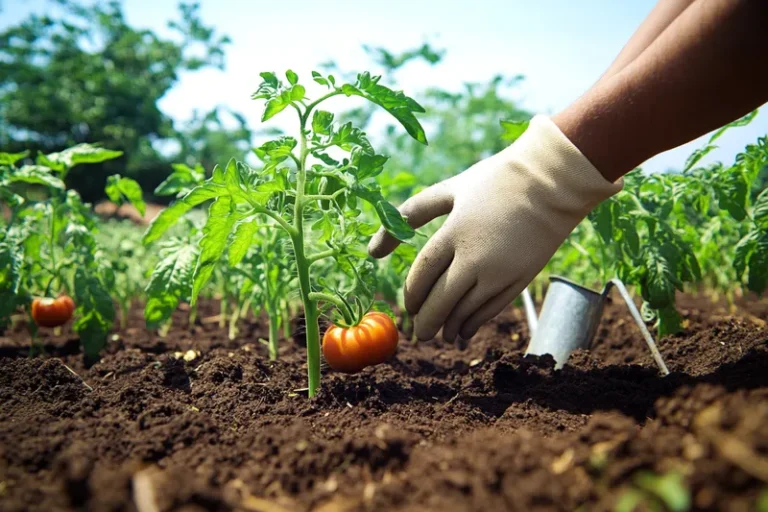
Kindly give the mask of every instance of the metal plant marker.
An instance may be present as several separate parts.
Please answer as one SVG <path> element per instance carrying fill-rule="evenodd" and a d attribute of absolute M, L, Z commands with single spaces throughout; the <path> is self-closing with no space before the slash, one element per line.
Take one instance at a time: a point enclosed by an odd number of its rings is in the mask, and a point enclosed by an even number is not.
<path fill-rule="evenodd" d="M 537 317 L 533 302 L 527 288 L 522 293 L 529 329 L 532 335 L 526 354 L 538 355 L 551 354 L 556 362 L 556 369 L 562 368 L 573 351 L 579 348 L 589 348 L 599 325 L 607 296 L 613 287 L 618 290 L 640 330 L 662 375 L 668 375 L 669 371 L 654 341 L 624 284 L 617 277 L 607 283 L 602 293 L 581 286 L 563 278 L 552 276 L 542 308 L 540 317 Z"/>

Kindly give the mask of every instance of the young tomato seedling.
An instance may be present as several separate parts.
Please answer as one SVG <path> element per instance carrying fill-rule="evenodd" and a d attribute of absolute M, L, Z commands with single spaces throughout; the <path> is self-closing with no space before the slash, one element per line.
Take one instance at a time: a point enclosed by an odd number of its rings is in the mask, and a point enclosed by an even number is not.
<path fill-rule="evenodd" d="M 395 237 L 404 242 L 416 234 L 395 207 L 384 198 L 374 179 L 382 170 L 388 158 L 375 152 L 364 132 L 350 123 L 334 123 L 334 113 L 317 108 L 332 97 L 361 97 L 381 107 L 395 117 L 417 141 L 427 144 L 425 133 L 414 114 L 425 111 L 418 103 L 404 94 L 381 85 L 379 77 L 361 72 L 355 82 L 338 86 L 334 77 L 311 73 L 315 82 L 327 88 L 324 94 L 312 100 L 294 72 L 287 71 L 285 84 L 273 73 L 261 73 L 263 80 L 253 98 L 266 101 L 263 122 L 286 110 L 296 112 L 298 124 L 298 138 L 283 136 L 264 144 L 254 151 L 264 164 L 259 170 L 232 159 L 224 168 L 216 166 L 211 177 L 161 213 L 154 221 L 145 235 L 145 244 L 156 240 L 187 211 L 203 202 L 212 200 L 200 245 L 200 253 L 193 273 L 191 297 L 193 303 L 225 252 L 229 251 L 228 264 L 238 266 L 253 243 L 258 229 L 266 220 L 276 229 L 282 229 L 290 242 L 306 324 L 309 396 L 316 394 L 320 378 L 320 345 L 318 319 L 323 307 L 334 306 L 349 327 L 358 324 L 372 303 L 370 281 L 373 277 L 372 267 L 359 247 L 360 239 L 373 233 L 375 227 L 361 221 L 358 201 L 365 201 L 372 206 L 383 226 Z M 350 280 L 346 297 L 340 286 L 335 286 L 322 279 L 312 279 L 312 266 L 332 257 Z"/>

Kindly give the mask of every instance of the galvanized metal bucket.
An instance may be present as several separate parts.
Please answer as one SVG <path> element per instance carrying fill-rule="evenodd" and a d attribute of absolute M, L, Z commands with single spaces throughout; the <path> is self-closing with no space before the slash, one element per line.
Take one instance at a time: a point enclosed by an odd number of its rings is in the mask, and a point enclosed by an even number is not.
<path fill-rule="evenodd" d="M 523 291 L 523 299 L 530 332 L 532 337 L 525 355 L 538 355 L 551 354 L 555 360 L 557 369 L 562 368 L 573 351 L 580 348 L 589 348 L 600 323 L 606 299 L 613 287 L 619 291 L 631 314 L 638 326 L 662 374 L 666 376 L 669 372 L 655 343 L 632 299 L 623 283 L 618 279 L 611 280 L 600 293 L 560 277 L 552 276 L 550 282 L 539 319 L 527 288 Z"/>

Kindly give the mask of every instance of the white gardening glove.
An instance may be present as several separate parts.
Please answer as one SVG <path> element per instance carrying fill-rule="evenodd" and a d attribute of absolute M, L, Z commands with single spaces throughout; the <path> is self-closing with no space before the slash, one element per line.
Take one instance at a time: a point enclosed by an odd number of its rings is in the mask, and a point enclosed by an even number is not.
<path fill-rule="evenodd" d="M 481 325 L 501 312 L 535 277 L 574 228 L 600 202 L 621 190 L 623 182 L 609 183 L 548 117 L 536 116 L 525 133 L 511 146 L 455 176 L 428 188 L 406 201 L 399 210 L 415 229 L 440 216 L 449 214 L 445 223 L 421 250 L 410 270 L 405 283 L 405 307 L 414 317 L 415 336 L 423 340 L 432 339 L 443 326 L 443 338 L 452 342 L 458 334 L 463 340 L 472 337 Z M 370 242 L 369 253 L 376 258 L 384 257 L 395 249 L 399 242 L 381 229 Z"/>

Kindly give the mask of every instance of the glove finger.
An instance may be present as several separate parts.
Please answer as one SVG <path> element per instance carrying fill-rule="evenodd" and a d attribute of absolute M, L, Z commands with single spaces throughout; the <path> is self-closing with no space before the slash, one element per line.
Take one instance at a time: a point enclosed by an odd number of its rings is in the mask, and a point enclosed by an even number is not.
<path fill-rule="evenodd" d="M 521 291 L 523 286 L 517 284 L 507 288 L 484 304 L 469 317 L 460 328 L 459 335 L 462 339 L 467 340 L 474 336 L 482 325 L 496 316 L 516 298 Z"/>
<path fill-rule="evenodd" d="M 404 286 L 404 304 L 408 313 L 417 314 L 437 281 L 449 267 L 454 257 L 454 250 L 451 238 L 450 220 L 440 228 L 427 242 L 415 259 L 407 275 Z"/>
<path fill-rule="evenodd" d="M 453 196 L 447 183 L 443 181 L 424 190 L 404 202 L 399 209 L 400 213 L 415 230 L 428 222 L 440 216 L 450 213 L 453 205 Z M 372 238 L 368 246 L 368 253 L 375 258 L 381 258 L 389 254 L 399 245 L 399 241 L 387 233 L 382 227 Z"/>
<path fill-rule="evenodd" d="M 455 261 L 450 266 L 440 277 L 432 288 L 426 300 L 419 310 L 418 314 L 414 318 L 414 333 L 419 340 L 429 340 L 434 338 L 455 306 L 475 285 L 476 277 Z"/>
<path fill-rule="evenodd" d="M 454 342 L 458 334 L 460 329 L 470 317 L 474 313 L 478 310 L 491 299 L 508 288 L 502 281 L 496 282 L 491 282 L 483 281 L 476 284 L 458 303 L 449 315 L 443 329 L 443 339 L 449 342 Z"/>

